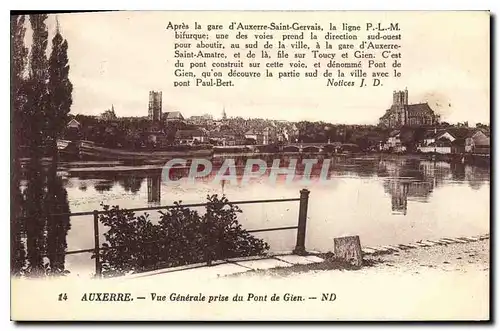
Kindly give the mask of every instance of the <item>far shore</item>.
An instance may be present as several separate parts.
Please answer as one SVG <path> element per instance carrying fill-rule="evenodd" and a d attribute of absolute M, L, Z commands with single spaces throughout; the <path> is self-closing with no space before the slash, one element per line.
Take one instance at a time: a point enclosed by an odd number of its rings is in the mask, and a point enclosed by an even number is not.
<path fill-rule="evenodd" d="M 279 152 L 275 153 L 265 152 L 228 152 L 226 153 L 215 153 L 209 156 L 200 156 L 199 158 L 211 159 L 215 158 L 242 157 L 255 158 L 260 156 L 265 157 L 276 156 L 277 158 L 284 157 L 311 158 L 329 158 L 333 157 L 351 159 L 358 159 L 381 158 L 388 160 L 408 159 L 417 160 L 425 160 L 439 162 L 461 163 L 465 164 L 481 166 L 490 166 L 490 155 L 476 155 L 468 154 L 460 155 L 456 154 L 412 153 L 395 153 L 373 152 L 351 152 L 333 153 L 319 152 L 315 153 L 307 152 Z M 152 158 L 148 160 L 114 160 L 66 158 L 60 158 L 59 164 L 64 167 L 82 168 L 90 166 L 99 170 L 103 167 L 110 169 L 117 166 L 153 166 L 161 167 L 169 159 L 161 158 Z M 42 165 L 50 163 L 52 159 L 51 157 L 45 157 L 41 159 Z M 178 156 L 174 157 L 189 160 L 195 158 L 187 153 L 186 156 Z M 20 158 L 21 165 L 29 162 L 30 158 Z"/>

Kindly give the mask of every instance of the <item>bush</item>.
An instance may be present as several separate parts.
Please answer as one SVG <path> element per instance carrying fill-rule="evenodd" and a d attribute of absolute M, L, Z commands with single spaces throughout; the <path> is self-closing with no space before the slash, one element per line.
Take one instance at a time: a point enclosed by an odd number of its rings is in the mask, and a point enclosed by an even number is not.
<path fill-rule="evenodd" d="M 207 196 L 206 212 L 202 217 L 197 211 L 184 207 L 178 202 L 165 212 L 160 211 L 160 220 L 157 225 L 152 223 L 147 213 L 137 216 L 132 212 L 123 210 L 116 206 L 102 205 L 106 213 L 100 215 L 100 221 L 110 229 L 104 234 L 106 242 L 102 244 L 104 249 L 101 254 L 102 272 L 104 276 L 112 276 L 121 275 L 128 272 L 142 272 L 156 269 L 236 257 L 262 255 L 269 249 L 269 245 L 262 240 L 254 237 L 241 227 L 237 219 L 237 214 L 242 212 L 239 208 L 231 203 L 224 197 L 220 198 L 216 195 Z"/>

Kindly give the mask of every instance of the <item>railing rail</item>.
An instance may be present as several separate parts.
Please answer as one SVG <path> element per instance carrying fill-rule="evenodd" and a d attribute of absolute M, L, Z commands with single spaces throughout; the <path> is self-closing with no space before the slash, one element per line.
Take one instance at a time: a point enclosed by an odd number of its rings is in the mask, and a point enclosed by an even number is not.
<path fill-rule="evenodd" d="M 194 207 L 205 207 L 210 203 L 194 203 L 192 204 L 171 205 L 159 206 L 155 206 L 145 207 L 126 209 L 120 209 L 120 211 L 127 212 L 134 212 L 151 210 L 170 209 L 178 207 L 183 207 L 187 208 Z M 234 201 L 230 203 L 235 205 L 265 203 L 284 202 L 299 201 L 301 198 L 287 198 L 285 199 L 276 199 L 256 200 L 252 200 Z M 95 210 L 93 211 L 80 212 L 68 213 L 64 213 L 50 214 L 49 216 L 57 217 L 62 216 L 88 216 L 93 215 L 97 211 L 98 214 L 102 214 L 111 213 L 113 210 Z M 34 216 L 26 216 L 16 217 L 19 219 L 27 219 L 35 217 L 39 217 L 39 214 Z"/>
<path fill-rule="evenodd" d="M 279 231 L 297 229 L 297 236 L 296 245 L 293 251 L 294 254 L 303 255 L 306 253 L 305 246 L 305 240 L 307 220 L 307 213 L 309 194 L 309 190 L 304 189 L 300 191 L 300 198 L 294 198 L 276 199 L 254 200 L 232 201 L 228 202 L 233 205 L 267 203 L 290 202 L 299 201 L 298 223 L 294 226 L 288 226 L 268 228 L 245 230 L 249 233 Z M 95 272 L 97 277 L 101 277 L 102 273 L 101 251 L 124 248 L 128 247 L 128 245 L 111 246 L 101 247 L 100 243 L 99 224 L 99 215 L 113 212 L 113 210 L 94 210 L 94 211 L 52 214 L 48 215 L 50 217 L 56 217 L 66 216 L 70 217 L 81 216 L 93 216 L 94 240 L 94 247 L 92 248 L 68 251 L 58 253 L 55 255 L 68 255 L 84 253 L 94 253 L 95 261 Z M 170 209 L 181 207 L 205 207 L 211 203 L 205 203 L 183 204 L 176 205 L 156 206 L 126 209 L 122 209 L 119 211 L 130 212 L 136 212 L 140 211 Z M 160 243 L 166 239 L 139 243 L 145 245 Z M 40 216 L 21 216 L 16 219 L 27 219 Z M 212 262 L 207 258 L 206 262 L 209 266 Z"/>

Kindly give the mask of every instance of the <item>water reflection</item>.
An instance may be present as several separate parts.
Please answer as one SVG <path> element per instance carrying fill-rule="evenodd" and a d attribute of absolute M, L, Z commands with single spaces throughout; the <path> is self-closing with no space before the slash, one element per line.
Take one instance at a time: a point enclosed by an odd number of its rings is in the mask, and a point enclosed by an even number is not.
<path fill-rule="evenodd" d="M 384 185 L 386 192 L 390 194 L 392 198 L 391 203 L 393 213 L 406 215 L 407 213 L 408 192 L 409 188 L 409 183 L 393 180 L 391 181 L 387 181 Z"/>
<path fill-rule="evenodd" d="M 148 203 L 159 203 L 161 199 L 161 172 L 159 171 L 153 174 L 152 174 L 147 177 L 148 195 Z"/>
<path fill-rule="evenodd" d="M 24 199 L 23 203 L 24 229 L 25 229 L 27 258 L 26 270 L 35 274 L 41 274 L 43 266 L 42 255 L 45 250 L 44 243 L 44 220 L 42 216 L 44 212 L 43 204 L 44 196 L 44 181 L 42 171 L 42 167 L 39 160 L 35 159 L 27 165 L 27 183 L 26 188 L 23 192 Z"/>
<path fill-rule="evenodd" d="M 126 192 L 136 193 L 140 191 L 142 183 L 144 179 L 144 177 L 140 176 L 125 176 L 127 177 L 120 178 L 118 179 L 118 183 L 123 187 Z"/>
<path fill-rule="evenodd" d="M 455 163 L 437 162 L 417 160 L 402 160 L 382 161 L 379 164 L 380 168 L 379 177 L 382 173 L 384 177 L 388 177 L 383 184 L 385 192 L 391 196 L 392 210 L 394 214 L 406 215 L 408 207 L 408 199 L 420 202 L 428 202 L 433 190 L 441 185 L 446 181 L 451 182 L 462 182 L 467 181 L 470 187 L 477 190 L 489 179 L 489 169 L 483 169 L 461 163 Z M 472 174 L 466 177 L 466 173 Z"/>
<path fill-rule="evenodd" d="M 46 185 L 46 194 L 44 202 L 46 219 L 47 247 L 47 255 L 50 265 L 51 272 L 63 272 L 65 269 L 65 257 L 64 253 L 67 247 L 67 233 L 71 227 L 69 215 L 67 215 L 70 211 L 68 200 L 67 192 L 63 185 L 63 179 L 56 174 L 56 166 L 52 166 L 47 176 Z"/>
<path fill-rule="evenodd" d="M 14 225 L 12 229 L 15 240 L 13 244 L 16 250 L 11 268 L 13 273 L 37 276 L 44 274 L 59 274 L 65 271 L 65 252 L 67 248 L 67 234 L 71 227 L 70 217 L 66 214 L 70 212 L 67 191 L 63 180 L 57 173 L 57 164 L 52 164 L 47 167 L 42 165 L 39 159 L 35 158 L 25 165 L 25 177 L 23 182 L 19 184 L 19 189 L 16 203 L 20 206 L 19 213 L 15 213 Z"/>
<path fill-rule="evenodd" d="M 384 192 L 390 196 L 393 214 L 406 215 L 408 210 L 408 198 L 412 201 L 427 202 L 434 189 L 444 182 L 467 182 L 472 189 L 478 190 L 485 182 L 489 181 L 489 169 L 460 163 L 436 162 L 417 158 L 397 157 L 363 157 L 355 158 L 341 155 L 330 158 L 330 163 L 326 179 L 338 177 L 383 178 Z M 84 179 L 95 179 L 91 183 L 96 191 L 100 193 L 111 191 L 114 186 L 120 185 L 125 192 L 134 194 L 139 193 L 144 181 L 147 186 L 147 198 L 145 202 L 158 204 L 161 200 L 162 176 L 169 176 L 170 181 L 179 181 L 189 176 L 190 164 L 172 168 L 168 174 L 162 173 L 162 168 L 144 170 L 134 169 L 123 172 L 118 171 L 92 172 L 79 173 L 78 169 L 74 172 L 81 181 L 79 185 L 79 191 L 87 191 L 87 185 Z M 320 178 L 323 164 L 325 160 L 323 156 L 299 155 L 285 155 L 280 157 L 279 168 L 288 168 L 293 160 L 297 160 L 293 181 L 302 181 L 305 174 L 305 166 L 302 160 L 314 158 L 318 161 L 311 167 L 310 176 L 314 181 Z M 213 182 L 227 158 L 234 160 L 235 170 L 237 181 L 236 185 L 241 186 L 247 160 L 252 157 L 242 155 L 231 157 L 216 157 L 212 159 L 212 168 L 209 174 L 196 180 L 200 182 Z M 277 157 L 272 155 L 262 155 L 258 157 L 265 161 L 268 167 L 262 177 L 269 177 L 274 161 Z M 226 185 L 236 184 L 228 180 L 223 179 L 216 183 L 223 193 Z M 277 177 L 278 182 L 285 180 L 286 174 Z"/>
<path fill-rule="evenodd" d="M 101 180 L 97 182 L 94 183 L 94 187 L 97 192 L 101 193 L 106 192 L 111 190 L 115 183 L 113 180 L 109 180 L 105 179 L 106 180 Z"/>
<path fill-rule="evenodd" d="M 20 166 L 18 159 L 16 157 L 15 162 L 12 168 L 12 178 L 11 221 L 11 271 L 14 273 L 19 273 L 23 268 L 26 262 L 26 253 L 25 244 L 23 241 L 23 233 L 25 232 L 24 221 L 20 219 L 23 215 L 24 205 L 24 200 L 23 193 L 21 189 L 21 178 L 19 170 Z"/>

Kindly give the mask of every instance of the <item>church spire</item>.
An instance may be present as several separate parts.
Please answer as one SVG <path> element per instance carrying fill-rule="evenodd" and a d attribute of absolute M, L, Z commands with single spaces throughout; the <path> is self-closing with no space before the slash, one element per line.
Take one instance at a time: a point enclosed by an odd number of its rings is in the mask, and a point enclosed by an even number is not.
<path fill-rule="evenodd" d="M 223 106 L 222 117 L 223 120 L 226 120 L 227 118 L 226 111 L 225 110 L 225 106 Z"/>

